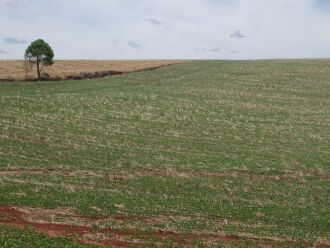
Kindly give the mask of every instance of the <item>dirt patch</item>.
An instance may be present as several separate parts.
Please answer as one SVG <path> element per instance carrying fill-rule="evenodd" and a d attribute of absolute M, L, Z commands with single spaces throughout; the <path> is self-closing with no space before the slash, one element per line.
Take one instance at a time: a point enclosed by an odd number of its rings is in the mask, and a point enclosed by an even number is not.
<path fill-rule="evenodd" d="M 32 227 L 35 231 L 44 233 L 51 237 L 62 236 L 70 236 L 75 237 L 82 243 L 98 245 L 102 246 L 115 245 L 121 247 L 126 247 L 132 244 L 119 239 L 95 240 L 92 239 L 95 233 L 95 230 L 88 226 L 83 226 L 73 225 L 58 223 L 40 223 L 32 221 L 28 221 L 29 218 L 25 212 L 21 211 L 17 208 L 10 206 L 0 206 L 0 224 L 12 226 L 20 228 Z M 105 230 L 109 232 L 112 230 Z M 114 232 L 110 234 L 115 234 Z"/>
<path fill-rule="evenodd" d="M 165 66 L 184 62 L 186 61 L 170 60 L 138 61 L 109 61 L 77 60 L 56 60 L 53 66 L 45 68 L 44 78 L 48 80 L 65 80 L 69 79 L 76 80 L 96 78 L 121 74 L 146 70 L 153 70 Z M 30 71 L 25 71 L 23 61 L 18 60 L 12 61 L 6 60 L 8 61 L 0 61 L 0 81 L 26 81 L 24 80 L 32 81 L 37 79 L 35 68 Z"/>
<path fill-rule="evenodd" d="M 292 240 L 284 240 L 273 238 L 263 238 L 257 237 L 247 234 L 241 234 L 236 236 L 217 233 L 201 233 L 179 234 L 172 231 L 162 230 L 143 231 L 134 229 L 122 230 L 111 228 L 102 228 L 96 229 L 87 224 L 70 224 L 57 222 L 53 223 L 46 221 L 46 215 L 51 215 L 64 216 L 73 218 L 77 218 L 81 220 L 96 221 L 105 217 L 90 217 L 73 214 L 71 209 L 62 209 L 44 210 L 28 208 L 9 206 L 0 206 L 0 224 L 21 228 L 32 227 L 35 231 L 44 233 L 52 237 L 61 236 L 70 236 L 82 243 L 103 246 L 126 247 L 140 247 L 147 243 L 151 237 L 156 243 L 160 243 L 164 241 L 171 241 L 186 247 L 190 247 L 199 240 L 205 244 L 234 243 L 239 243 L 243 241 L 250 241 L 255 243 L 262 247 L 276 247 L 285 242 L 286 245 L 292 245 L 297 243 Z M 318 242 L 314 247 L 321 248 L 329 248 L 330 246 L 325 243 Z M 124 218 L 137 218 L 139 217 L 119 216 L 113 216 L 114 219 L 120 220 Z M 305 245 L 311 246 L 310 242 Z M 145 217 L 141 217 L 143 220 Z"/>

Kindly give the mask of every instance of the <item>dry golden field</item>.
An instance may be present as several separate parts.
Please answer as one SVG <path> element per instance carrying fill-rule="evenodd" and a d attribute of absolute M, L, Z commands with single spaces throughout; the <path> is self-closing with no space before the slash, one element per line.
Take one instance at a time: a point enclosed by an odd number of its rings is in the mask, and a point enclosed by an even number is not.
<path fill-rule="evenodd" d="M 174 60 L 167 60 L 141 61 L 143 60 L 135 61 L 112 61 L 90 60 L 58 60 L 50 67 L 45 67 L 43 71 L 47 73 L 52 78 L 65 79 L 77 76 L 86 77 L 86 73 L 90 77 L 95 77 L 104 76 L 111 73 L 109 72 L 117 72 L 126 73 L 155 68 L 178 63 L 182 63 L 182 61 Z M 17 80 L 32 80 L 37 78 L 36 69 L 34 68 L 25 68 L 23 60 L 0 60 L 0 81 L 8 80 L 12 81 Z"/>

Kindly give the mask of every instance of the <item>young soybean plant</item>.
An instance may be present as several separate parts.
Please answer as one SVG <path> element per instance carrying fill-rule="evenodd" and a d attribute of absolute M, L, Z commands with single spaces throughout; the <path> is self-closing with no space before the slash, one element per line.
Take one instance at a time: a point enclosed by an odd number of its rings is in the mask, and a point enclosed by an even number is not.
<path fill-rule="evenodd" d="M 33 41 L 28 47 L 25 52 L 24 57 L 25 61 L 32 64 L 36 64 L 37 68 L 38 80 L 41 80 L 41 73 L 44 67 L 45 66 L 49 66 L 53 64 L 54 53 L 52 49 L 49 45 L 48 43 L 41 39 L 40 39 Z"/>

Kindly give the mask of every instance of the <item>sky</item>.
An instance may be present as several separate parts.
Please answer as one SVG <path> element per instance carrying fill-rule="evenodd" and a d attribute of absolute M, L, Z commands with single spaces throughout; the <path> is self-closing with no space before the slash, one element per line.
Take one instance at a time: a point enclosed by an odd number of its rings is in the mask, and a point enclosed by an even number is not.
<path fill-rule="evenodd" d="M 131 59 L 260 59 L 283 58 L 330 58 L 330 0 L 0 0 L 0 59 L 22 59 L 26 48 L 32 41 L 40 38 L 45 40 L 54 49 L 55 59 Z"/>

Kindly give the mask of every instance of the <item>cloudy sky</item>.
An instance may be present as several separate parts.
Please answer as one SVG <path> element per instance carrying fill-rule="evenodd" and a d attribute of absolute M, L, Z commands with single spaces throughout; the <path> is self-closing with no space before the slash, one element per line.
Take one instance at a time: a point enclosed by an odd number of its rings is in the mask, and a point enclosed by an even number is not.
<path fill-rule="evenodd" d="M 251 59 L 274 58 L 330 58 L 330 0 L 0 0 L 0 59 L 21 59 L 25 49 L 31 41 L 41 38 L 48 42 L 53 48 L 57 59 L 170 59 L 174 58 L 197 59 Z"/>

